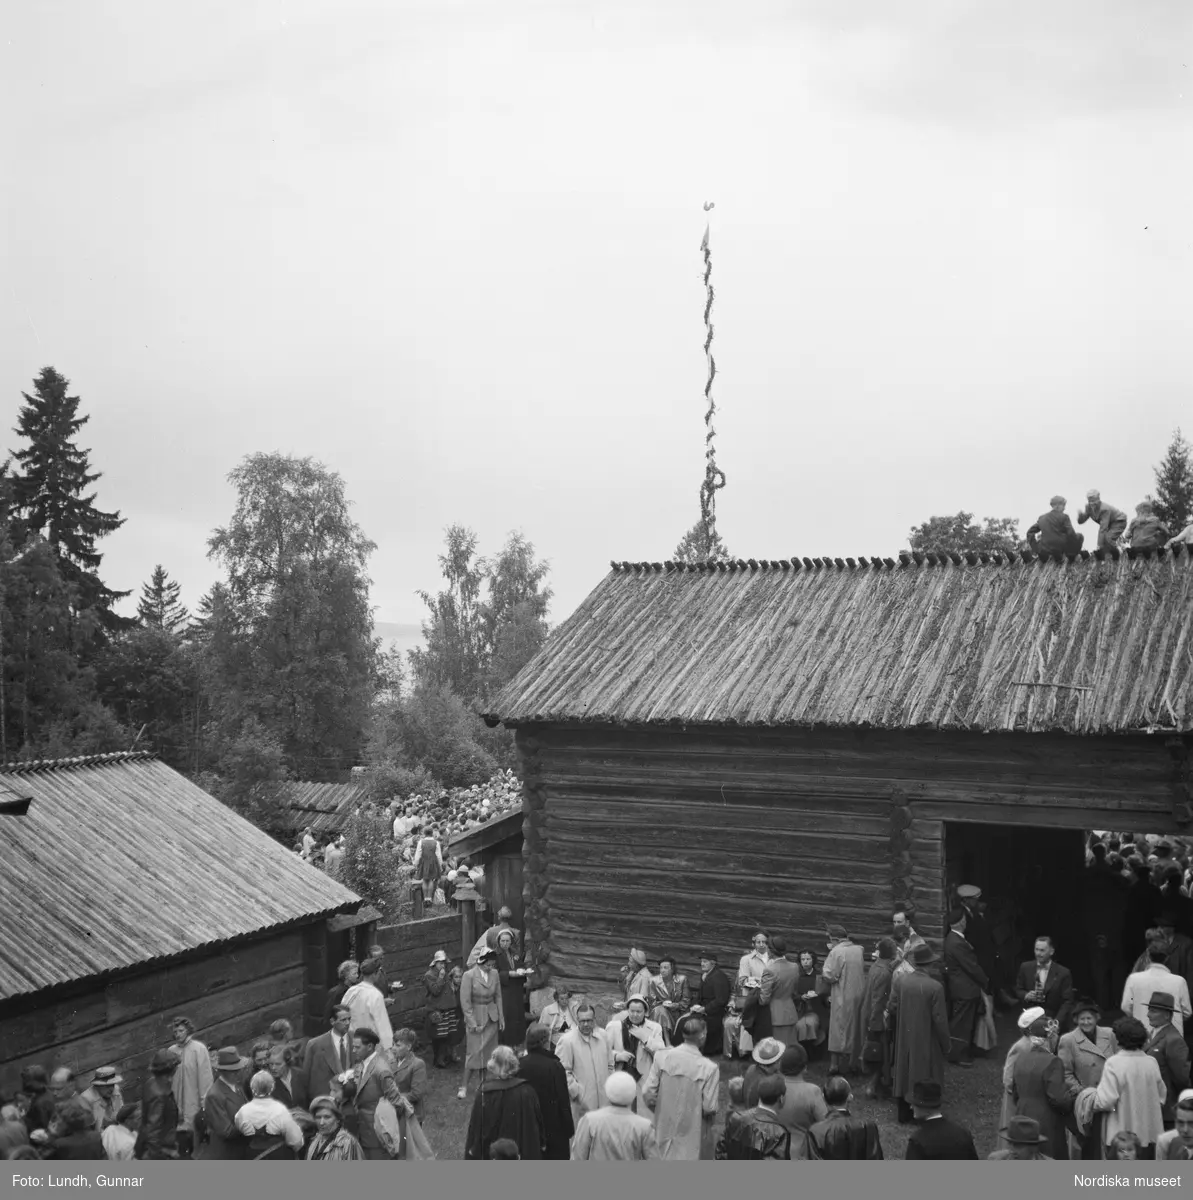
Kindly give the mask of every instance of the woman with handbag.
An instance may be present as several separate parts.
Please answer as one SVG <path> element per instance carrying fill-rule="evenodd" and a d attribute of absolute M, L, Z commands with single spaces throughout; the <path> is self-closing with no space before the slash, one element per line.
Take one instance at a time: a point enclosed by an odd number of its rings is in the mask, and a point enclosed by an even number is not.
<path fill-rule="evenodd" d="M 446 1069 L 450 1066 L 452 1037 L 457 1032 L 456 997 L 449 976 L 447 954 L 442 950 L 437 950 L 424 977 L 427 1007 L 425 1027 L 425 1034 L 433 1052 L 433 1067 Z"/>

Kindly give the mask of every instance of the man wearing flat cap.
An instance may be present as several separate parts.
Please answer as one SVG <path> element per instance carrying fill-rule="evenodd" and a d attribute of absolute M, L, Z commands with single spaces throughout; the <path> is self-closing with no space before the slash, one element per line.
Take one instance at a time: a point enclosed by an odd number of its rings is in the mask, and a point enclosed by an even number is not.
<path fill-rule="evenodd" d="M 1009 1007 L 1016 1007 L 1015 997 L 1000 990 L 998 981 L 1001 977 L 996 946 L 985 913 L 985 906 L 980 888 L 971 884 L 963 884 L 957 888 L 957 904 L 965 910 L 966 918 L 965 938 L 973 948 L 979 965 L 989 979 L 988 992 Z"/>
<path fill-rule="evenodd" d="M 982 969 L 972 946 L 965 937 L 966 925 L 966 911 L 958 906 L 949 916 L 950 928 L 944 942 L 944 951 L 951 1038 L 950 1062 L 966 1068 L 971 1066 L 972 1043 L 980 1013 L 985 1004 L 984 995 L 989 986 L 989 977 Z"/>
<path fill-rule="evenodd" d="M 1186 1040 L 1175 1028 L 1172 1021 L 1176 1006 L 1174 994 L 1155 990 L 1148 1001 L 1147 1020 L 1151 1033 L 1144 1052 L 1157 1062 L 1167 1093 L 1161 1108 L 1165 1131 L 1174 1127 L 1176 1101 L 1179 1093 L 1190 1085 L 1190 1058 Z"/>
<path fill-rule="evenodd" d="M 911 958 L 912 972 L 894 978 L 887 1008 L 888 1022 L 895 1030 L 894 1077 L 894 1093 L 898 1101 L 898 1115 L 901 1123 L 909 1123 L 913 1120 L 914 1088 L 917 1081 L 932 1080 L 943 1085 L 946 1060 L 950 1050 L 951 1040 L 943 985 L 930 976 L 927 969 L 937 960 L 932 948 L 925 944 L 916 948 Z"/>
<path fill-rule="evenodd" d="M 1071 519 L 1065 512 L 1066 500 L 1063 496 L 1057 495 L 1051 498 L 1049 511 L 1041 515 L 1026 533 L 1030 549 L 1040 555 L 1075 554 L 1082 548 L 1084 537 L 1074 529 Z"/>
<path fill-rule="evenodd" d="M 978 1158 L 972 1135 L 968 1129 L 944 1116 L 942 1112 L 942 1087 L 936 1080 L 920 1080 L 914 1085 L 913 1108 L 918 1127 L 910 1136 L 904 1159 L 949 1160 L 974 1160 Z"/>
<path fill-rule="evenodd" d="M 1126 514 L 1101 500 L 1100 492 L 1096 489 L 1092 489 L 1087 492 L 1087 504 L 1078 514 L 1078 523 L 1082 524 L 1088 520 L 1093 520 L 1098 527 L 1097 550 L 1106 550 L 1116 546 L 1127 525 Z"/>

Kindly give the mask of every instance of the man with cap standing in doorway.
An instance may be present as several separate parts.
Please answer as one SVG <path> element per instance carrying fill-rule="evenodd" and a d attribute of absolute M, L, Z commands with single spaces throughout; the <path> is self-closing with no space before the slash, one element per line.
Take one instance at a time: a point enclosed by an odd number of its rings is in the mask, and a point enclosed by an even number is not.
<path fill-rule="evenodd" d="M 1082 524 L 1087 520 L 1093 520 L 1099 527 L 1097 550 L 1107 550 L 1115 546 L 1126 528 L 1127 520 L 1125 513 L 1103 502 L 1098 489 L 1092 489 L 1087 492 L 1087 506 L 1078 513 L 1078 523 Z"/>
<path fill-rule="evenodd" d="M 973 948 L 965 936 L 967 918 L 965 909 L 957 908 L 949 915 L 950 929 L 944 941 L 945 970 L 947 982 L 951 1041 L 950 1062 L 962 1067 L 970 1068 L 973 1036 L 981 1010 L 985 1004 L 984 996 L 989 986 L 988 976 L 979 963 Z"/>
<path fill-rule="evenodd" d="M 1185 1038 L 1175 1029 L 1172 1020 L 1176 1005 L 1173 994 L 1155 990 L 1148 1001 L 1147 1023 L 1152 1032 L 1145 1047 L 1145 1053 L 1156 1060 L 1167 1092 L 1161 1108 L 1165 1131 L 1174 1128 L 1176 1101 L 1181 1091 L 1190 1085 L 1190 1058 Z"/>
<path fill-rule="evenodd" d="M 937 959 L 935 954 L 927 944 L 918 947 L 911 957 L 912 972 L 895 977 L 887 1007 L 888 1021 L 895 1028 L 894 1092 L 898 1102 L 898 1114 L 900 1123 L 909 1123 L 913 1120 L 914 1086 L 917 1081 L 933 1080 L 943 1085 L 946 1060 L 951 1044 L 944 989 L 926 970 Z"/>
<path fill-rule="evenodd" d="M 942 1087 L 934 1080 L 920 1080 L 914 1086 L 913 1105 L 914 1117 L 920 1126 L 910 1135 L 904 1159 L 947 1160 L 977 1160 L 977 1154 L 972 1135 L 968 1129 L 944 1116 L 942 1112 Z"/>
<path fill-rule="evenodd" d="M 957 901 L 965 911 L 966 921 L 965 936 L 973 950 L 979 965 L 989 981 L 985 991 L 1002 1001 L 1006 1007 L 1015 1007 L 1014 997 L 999 991 L 999 964 L 993 937 L 986 917 L 981 888 L 971 884 L 963 884 L 957 888 Z"/>

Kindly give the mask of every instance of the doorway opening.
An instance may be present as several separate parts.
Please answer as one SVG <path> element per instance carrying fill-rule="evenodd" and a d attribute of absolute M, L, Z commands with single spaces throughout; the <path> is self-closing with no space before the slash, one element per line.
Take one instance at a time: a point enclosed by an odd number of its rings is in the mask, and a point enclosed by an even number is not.
<path fill-rule="evenodd" d="M 1070 969 L 1078 992 L 1089 986 L 1091 971 L 1081 901 L 1086 855 L 1086 835 L 1082 830 L 1035 826 L 947 822 L 944 826 L 944 856 L 946 903 L 953 904 L 956 887 L 967 883 L 981 888 L 988 926 L 995 942 L 998 987 L 1012 991 L 1019 965 L 1031 959 L 1035 938 L 1044 935 L 1050 936 L 1056 949 L 1056 960 Z"/>

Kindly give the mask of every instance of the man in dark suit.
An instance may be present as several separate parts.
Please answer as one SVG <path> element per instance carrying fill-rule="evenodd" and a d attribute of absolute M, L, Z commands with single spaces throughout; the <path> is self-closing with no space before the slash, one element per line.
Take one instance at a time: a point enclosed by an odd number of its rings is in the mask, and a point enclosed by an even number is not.
<path fill-rule="evenodd" d="M 978 886 L 965 884 L 957 888 L 957 903 L 966 911 L 966 939 L 973 948 L 979 964 L 989 979 L 987 990 L 999 1002 L 1013 1008 L 1014 998 L 1003 990 L 1003 984 L 1007 981 L 1000 979 L 1000 966 L 993 936 L 985 914 L 985 904 L 982 900 L 982 891 Z"/>
<path fill-rule="evenodd" d="M 214 1160 L 237 1160 L 247 1158 L 247 1141 L 240 1133 L 235 1124 L 235 1115 L 246 1102 L 239 1080 L 242 1071 L 249 1063 L 249 1059 L 241 1057 L 235 1047 L 225 1047 L 219 1050 L 215 1060 L 216 1078 L 204 1097 L 203 1110 L 208 1137 L 208 1141 L 197 1149 L 196 1157 Z"/>
<path fill-rule="evenodd" d="M 729 980 L 718 965 L 716 952 L 706 950 L 700 961 L 700 979 L 693 993 L 693 1007 L 700 1009 L 707 1025 L 707 1035 L 703 1051 L 706 1057 L 717 1057 L 723 1053 L 723 1028 L 724 1016 L 729 1003 L 731 991 Z"/>
<path fill-rule="evenodd" d="M 945 970 L 949 1005 L 950 1040 L 950 1062 L 961 1067 L 970 1067 L 973 1036 L 980 1012 L 984 1006 L 984 994 L 989 986 L 989 979 L 979 962 L 973 947 L 966 938 L 967 918 L 965 909 L 959 907 L 950 914 L 950 930 L 944 941 Z"/>
<path fill-rule="evenodd" d="M 786 941 L 780 935 L 770 938 L 770 945 L 773 956 L 763 972 L 758 1003 L 769 1005 L 771 1024 L 774 1037 L 786 1046 L 797 1044 L 796 1031 L 798 1016 L 794 993 L 800 974 L 798 966 L 786 959 Z"/>
<path fill-rule="evenodd" d="M 955 1160 L 974 1160 L 978 1158 L 972 1134 L 965 1128 L 942 1115 L 942 1087 L 935 1079 L 915 1082 L 913 1112 L 919 1127 L 910 1135 L 904 1159 Z"/>
<path fill-rule="evenodd" d="M 376 1130 L 376 1109 L 381 1097 L 388 1098 L 400 1114 L 412 1115 L 412 1107 L 399 1091 L 386 1056 L 380 1052 L 378 1034 L 371 1027 L 360 1027 L 353 1032 L 353 1056 L 355 1060 L 358 1088 L 354 1100 L 358 1121 L 358 1139 L 366 1159 L 388 1160 L 390 1156 L 382 1144 Z"/>
<path fill-rule="evenodd" d="M 1157 1062 L 1168 1094 L 1161 1108 L 1165 1130 L 1174 1128 L 1176 1103 L 1181 1091 L 1190 1086 L 1190 1059 L 1187 1043 L 1171 1022 L 1175 1008 L 1175 997 L 1170 993 L 1155 991 L 1148 1001 L 1147 1021 L 1153 1031 L 1145 1047 L 1145 1052 Z"/>
<path fill-rule="evenodd" d="M 1058 1022 L 1062 1033 L 1066 1031 L 1074 997 L 1071 971 L 1054 961 L 1055 950 L 1050 936 L 1042 935 L 1034 943 L 1034 961 L 1024 963 L 1020 966 L 1016 984 L 1016 995 L 1026 1006 L 1042 1006 L 1047 1017 Z"/>
<path fill-rule="evenodd" d="M 332 1094 L 331 1082 L 334 1077 L 352 1068 L 352 1058 L 350 1032 L 350 1010 L 342 1004 L 333 1007 L 331 1026 L 327 1032 L 311 1039 L 307 1044 L 301 1071 L 304 1091 L 308 1100 Z"/>

